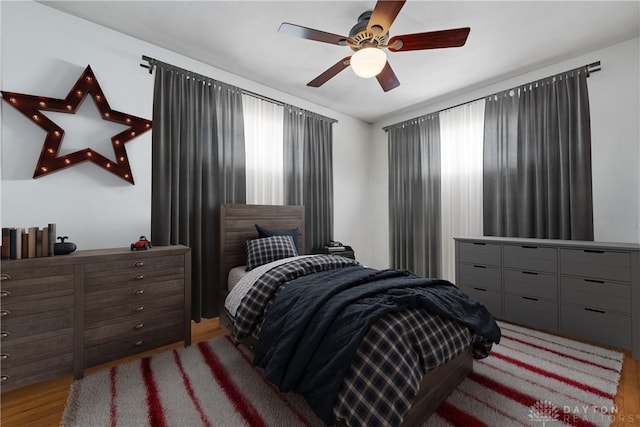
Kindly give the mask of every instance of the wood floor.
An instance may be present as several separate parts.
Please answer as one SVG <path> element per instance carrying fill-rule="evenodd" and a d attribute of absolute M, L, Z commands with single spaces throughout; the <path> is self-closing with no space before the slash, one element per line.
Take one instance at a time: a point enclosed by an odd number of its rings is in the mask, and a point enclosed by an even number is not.
<path fill-rule="evenodd" d="M 72 380 L 71 374 L 58 378 L 1 394 L 0 426 L 5 427 L 38 427 L 59 426 Z M 632 425 L 640 425 L 640 362 L 632 360 L 631 353 L 626 351 L 622 374 L 615 402 L 618 413 L 613 416 L 612 426 L 621 427 Z M 223 335 L 224 331 L 219 326 L 217 318 L 192 324 L 192 342 L 196 342 L 208 340 Z M 112 363 L 85 370 L 85 374 L 104 368 L 178 347 L 179 345 L 169 346 Z"/>

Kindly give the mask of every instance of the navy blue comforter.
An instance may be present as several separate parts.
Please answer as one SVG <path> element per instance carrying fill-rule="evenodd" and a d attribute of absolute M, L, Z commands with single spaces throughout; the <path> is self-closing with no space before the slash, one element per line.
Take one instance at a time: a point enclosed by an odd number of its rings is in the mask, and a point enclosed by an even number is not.
<path fill-rule="evenodd" d="M 377 270 L 358 266 L 325 271 L 298 278 L 288 284 L 277 297 L 268 312 L 261 330 L 253 363 L 265 369 L 265 376 L 284 392 L 294 391 L 304 396 L 314 411 L 328 424 L 332 423 L 332 408 L 346 372 L 361 340 L 371 325 L 383 315 L 412 307 L 422 307 L 433 313 L 459 322 L 469 327 L 471 331 L 497 344 L 500 339 L 500 330 L 492 316 L 485 307 L 459 290 L 448 281 L 422 278 L 406 270 Z"/>

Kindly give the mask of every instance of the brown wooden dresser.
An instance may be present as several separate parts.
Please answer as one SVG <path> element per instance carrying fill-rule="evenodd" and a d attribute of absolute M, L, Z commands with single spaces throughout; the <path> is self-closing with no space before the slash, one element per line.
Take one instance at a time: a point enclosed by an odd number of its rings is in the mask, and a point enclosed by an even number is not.
<path fill-rule="evenodd" d="M 191 253 L 188 247 L 178 245 L 152 248 L 148 250 L 132 252 L 129 248 L 78 251 L 68 255 L 2 261 L 0 274 L 2 279 L 1 300 L 1 368 L 2 392 L 7 391 L 63 374 L 73 373 L 76 378 L 82 377 L 85 368 L 183 340 L 186 347 L 191 343 Z"/>

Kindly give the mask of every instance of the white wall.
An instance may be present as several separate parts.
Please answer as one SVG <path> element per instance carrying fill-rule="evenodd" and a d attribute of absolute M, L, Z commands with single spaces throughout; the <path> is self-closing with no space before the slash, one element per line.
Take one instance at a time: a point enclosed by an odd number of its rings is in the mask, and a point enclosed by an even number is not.
<path fill-rule="evenodd" d="M 351 244 L 358 250 L 368 244 L 362 221 L 366 216 L 367 205 L 358 189 L 366 186 L 367 166 L 362 156 L 370 133 L 370 124 L 293 97 L 150 44 L 113 31 L 33 2 L 0 2 L 1 32 L 1 48 L 0 89 L 8 91 L 63 99 L 87 65 L 91 65 L 112 109 L 148 119 L 152 119 L 153 77 L 139 66 L 143 54 L 211 77 L 230 84 L 337 119 L 334 130 L 335 210 L 335 238 Z M 127 246 L 141 234 L 150 234 L 151 154 L 151 132 L 129 141 L 126 146 L 135 182 L 134 186 L 89 162 L 32 180 L 34 167 L 44 140 L 44 132 L 3 101 L 1 108 L 2 199 L 1 222 L 3 227 L 43 226 L 51 222 L 56 223 L 58 235 L 66 235 L 82 249 Z M 76 115 L 58 114 L 53 121 L 71 118 L 62 146 L 73 151 L 90 145 L 102 154 L 104 145 L 95 146 L 96 141 L 104 140 L 108 151 L 109 137 L 123 129 L 98 118 L 91 100 L 86 98 Z"/>
<path fill-rule="evenodd" d="M 602 241 L 639 243 L 640 239 L 640 114 L 640 39 L 636 38 L 586 55 L 561 62 L 552 66 L 460 94 L 389 117 L 372 125 L 372 146 L 369 154 L 370 168 L 370 202 L 373 224 L 379 224 L 378 229 L 372 236 L 371 246 L 377 248 L 371 257 L 372 265 L 381 268 L 388 266 L 388 172 L 387 135 L 383 127 L 451 107 L 541 78 L 601 60 L 602 70 L 591 75 L 588 80 L 592 131 L 592 154 L 595 240 Z"/>

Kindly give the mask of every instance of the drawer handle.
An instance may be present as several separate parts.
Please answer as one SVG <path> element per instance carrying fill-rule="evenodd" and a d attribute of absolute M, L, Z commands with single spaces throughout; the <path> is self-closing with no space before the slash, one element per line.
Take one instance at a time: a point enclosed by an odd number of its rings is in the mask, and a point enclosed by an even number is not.
<path fill-rule="evenodd" d="M 144 306 L 142 305 L 138 306 L 137 305 L 134 309 L 134 311 L 139 312 L 144 310 Z"/>
<path fill-rule="evenodd" d="M 606 312 L 602 310 L 593 309 L 591 308 L 585 308 L 587 307 L 583 308 L 587 311 L 603 314 L 606 314 Z"/>
<path fill-rule="evenodd" d="M 534 301 L 538 301 L 538 299 L 536 298 L 524 296 L 521 297 L 524 299 Z"/>
<path fill-rule="evenodd" d="M 603 284 L 606 283 L 602 280 L 590 279 L 584 279 L 585 282 L 587 282 Z"/>
<path fill-rule="evenodd" d="M 11 276 L 7 274 L 4 274 L 4 273 L 0 275 L 0 281 L 11 280 Z"/>
<path fill-rule="evenodd" d="M 133 292 L 134 295 L 142 295 L 144 294 L 144 290 L 142 289 L 138 289 Z"/>
<path fill-rule="evenodd" d="M 1 353 L 0 355 L 0 359 L 5 360 L 9 358 L 10 356 L 10 354 L 6 353 Z"/>
<path fill-rule="evenodd" d="M 0 378 L 0 382 L 4 382 L 8 380 L 11 377 L 8 375 L 1 375 Z"/>
<path fill-rule="evenodd" d="M 584 249 L 583 252 L 588 253 L 595 253 L 602 254 L 606 252 L 604 250 L 600 250 Z"/>
<path fill-rule="evenodd" d="M 136 340 L 134 343 L 135 346 L 140 346 L 144 344 L 144 340 Z"/>
<path fill-rule="evenodd" d="M 480 268 L 485 269 L 488 267 L 481 265 L 473 265 L 474 268 Z"/>
<path fill-rule="evenodd" d="M 1 331 L 0 334 L 0 338 L 5 338 L 9 336 L 10 334 L 10 332 L 6 331 Z"/>
<path fill-rule="evenodd" d="M 144 323 L 139 323 L 135 325 L 134 328 L 135 329 L 142 329 L 144 327 Z"/>
<path fill-rule="evenodd" d="M 536 272 L 526 271 L 522 271 L 522 274 L 534 275 L 538 275 L 538 273 Z"/>
<path fill-rule="evenodd" d="M 11 312 L 8 310 L 0 310 L 0 317 L 4 317 L 8 316 Z"/>
<path fill-rule="evenodd" d="M 135 280 L 140 280 L 144 279 L 144 275 L 140 274 L 139 274 L 135 276 L 134 279 Z"/>
<path fill-rule="evenodd" d="M 538 249 L 538 247 L 537 246 L 525 245 L 520 246 L 525 249 Z"/>
<path fill-rule="evenodd" d="M 487 290 L 487 289 L 476 287 L 472 288 L 479 291 L 486 292 Z"/>
<path fill-rule="evenodd" d="M 145 265 L 144 261 L 138 261 L 134 263 L 134 267 L 141 267 Z"/>
<path fill-rule="evenodd" d="M 2 298 L 11 296 L 11 292 L 6 290 L 2 290 L 4 291 L 0 291 L 0 297 L 2 297 Z"/>
<path fill-rule="evenodd" d="M 479 246 L 485 246 L 486 244 L 487 243 L 477 242 L 473 242 L 474 245 Z"/>

